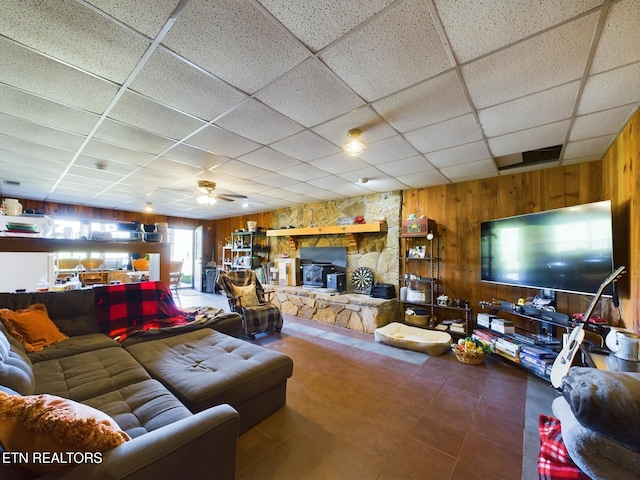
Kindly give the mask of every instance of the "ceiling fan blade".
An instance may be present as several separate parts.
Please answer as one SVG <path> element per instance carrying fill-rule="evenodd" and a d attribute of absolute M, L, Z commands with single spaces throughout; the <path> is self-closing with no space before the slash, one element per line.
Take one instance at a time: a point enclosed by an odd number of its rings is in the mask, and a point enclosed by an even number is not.
<path fill-rule="evenodd" d="M 225 194 L 217 194 L 217 195 L 234 198 L 240 198 L 244 199 L 249 198 L 245 195 L 237 194 L 229 194 L 223 193 Z"/>
<path fill-rule="evenodd" d="M 216 200 L 220 200 L 230 202 L 236 201 L 232 198 L 227 198 L 226 196 L 222 195 L 216 195 L 214 196 Z"/>

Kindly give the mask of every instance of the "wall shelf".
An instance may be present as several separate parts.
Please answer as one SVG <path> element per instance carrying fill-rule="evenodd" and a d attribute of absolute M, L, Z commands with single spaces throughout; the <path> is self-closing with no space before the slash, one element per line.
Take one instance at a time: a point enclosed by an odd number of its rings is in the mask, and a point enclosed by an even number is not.
<path fill-rule="evenodd" d="M 332 235 L 347 235 L 349 240 L 349 246 L 357 250 L 357 235 L 364 233 L 382 233 L 387 232 L 387 223 L 372 223 L 368 224 L 342 225 L 318 227 L 294 228 L 267 230 L 265 234 L 269 237 L 288 237 L 291 249 L 297 249 L 297 236 Z"/>

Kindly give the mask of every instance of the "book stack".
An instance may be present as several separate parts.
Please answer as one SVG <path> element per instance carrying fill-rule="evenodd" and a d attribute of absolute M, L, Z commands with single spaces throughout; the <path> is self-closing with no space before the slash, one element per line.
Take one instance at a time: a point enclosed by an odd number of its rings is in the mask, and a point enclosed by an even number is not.
<path fill-rule="evenodd" d="M 526 345 L 520 347 L 520 361 L 522 365 L 527 367 L 542 376 L 549 376 L 551 368 L 557 355 L 556 353 L 541 349 L 533 346 Z"/>
<path fill-rule="evenodd" d="M 477 325 L 483 327 L 487 328 L 491 328 L 491 322 L 494 318 L 498 318 L 494 315 L 492 315 L 484 313 L 478 313 L 477 316 Z"/>
<path fill-rule="evenodd" d="M 493 318 L 491 321 L 491 329 L 500 333 L 506 334 L 510 334 L 515 333 L 515 327 L 512 321 L 497 318 Z"/>
<path fill-rule="evenodd" d="M 519 351 L 520 349 L 520 345 L 515 343 L 510 340 L 506 338 L 499 338 L 495 343 L 495 352 L 514 362 L 519 363 L 520 361 Z"/>
<path fill-rule="evenodd" d="M 481 330 L 475 329 L 472 334 L 472 337 L 483 340 L 489 344 L 493 351 L 495 351 L 495 345 L 496 341 L 501 337 L 495 334 L 485 330 Z"/>
<path fill-rule="evenodd" d="M 448 324 L 450 333 L 451 332 L 465 334 L 466 332 L 466 328 L 464 320 L 460 319 L 455 319 L 457 320 L 447 320 L 442 323 Z"/>

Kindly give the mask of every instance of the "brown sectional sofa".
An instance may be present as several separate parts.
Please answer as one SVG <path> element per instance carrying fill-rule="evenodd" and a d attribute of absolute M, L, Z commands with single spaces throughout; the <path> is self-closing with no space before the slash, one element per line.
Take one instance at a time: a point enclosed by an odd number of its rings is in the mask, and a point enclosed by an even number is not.
<path fill-rule="evenodd" d="M 52 293 L 0 294 L 0 308 L 19 310 L 35 303 L 45 303 L 52 320 L 69 339 L 47 347 L 39 352 L 27 353 L 0 323 L 0 341 L 9 346 L 9 353 L 0 358 L 0 388 L 24 395 L 47 393 L 80 402 L 107 413 L 133 439 L 103 454 L 102 463 L 72 465 L 40 478 L 203 478 L 234 478 L 237 436 L 265 418 L 286 403 L 286 380 L 292 375 L 293 361 L 285 355 L 257 346 L 224 333 L 237 334 L 241 329 L 241 318 L 236 314 L 222 313 L 207 327 L 176 334 L 162 334 L 127 338 L 122 344 L 99 332 L 94 309 L 94 289 Z M 30 478 L 34 477 L 16 464 L 0 462 L 0 478 Z"/>

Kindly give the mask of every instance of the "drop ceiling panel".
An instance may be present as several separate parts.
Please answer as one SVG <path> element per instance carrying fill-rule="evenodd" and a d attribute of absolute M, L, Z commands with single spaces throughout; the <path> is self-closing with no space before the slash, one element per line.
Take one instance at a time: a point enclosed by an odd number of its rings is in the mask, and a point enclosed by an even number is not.
<path fill-rule="evenodd" d="M 493 137 L 550 123 L 569 118 L 572 113 L 577 96 L 579 85 L 577 81 L 557 87 L 481 110 L 478 111 L 478 116 L 484 132 L 487 137 Z"/>
<path fill-rule="evenodd" d="M 279 170 L 278 173 L 284 176 L 292 178 L 301 181 L 305 181 L 326 176 L 326 172 L 309 164 L 302 163 L 291 167 L 284 168 Z"/>
<path fill-rule="evenodd" d="M 204 122 L 178 112 L 128 90 L 110 112 L 109 117 L 134 127 L 174 139 L 180 139 L 204 125 Z"/>
<path fill-rule="evenodd" d="M 251 98 L 245 102 L 215 122 L 219 126 L 236 134 L 242 136 L 259 143 L 268 144 L 275 142 L 289 136 L 304 129 L 297 123 L 278 112 L 258 101 Z"/>
<path fill-rule="evenodd" d="M 544 2 L 529 0 L 514 2 L 493 2 L 487 1 L 465 2 L 453 2 L 449 0 L 434 0 L 437 12 L 448 35 L 448 39 L 458 62 L 463 63 L 499 49 L 558 24 L 599 5 L 602 0 L 574 0 L 570 2 L 563 0 L 548 0 Z"/>
<path fill-rule="evenodd" d="M 190 136 L 185 142 L 189 144 L 213 153 L 229 157 L 236 157 L 247 153 L 260 147 L 260 144 L 216 126 L 209 125 L 194 135 Z"/>
<path fill-rule="evenodd" d="M 301 162 L 283 153 L 274 150 L 268 147 L 264 147 L 245 155 L 242 156 L 237 159 L 248 164 L 270 170 L 274 172 L 279 171 L 284 168 L 299 165 Z"/>
<path fill-rule="evenodd" d="M 614 139 L 614 135 L 607 135 L 605 136 L 597 137 L 578 141 L 568 142 L 565 149 L 563 158 L 570 159 L 591 156 L 599 156 L 603 155 L 608 147 Z"/>
<path fill-rule="evenodd" d="M 591 72 L 596 73 L 604 71 L 634 62 L 640 61 L 640 25 L 640 3 L 636 0 L 624 0 L 611 5 L 591 67 Z"/>
<path fill-rule="evenodd" d="M 365 168 L 369 165 L 367 163 L 357 158 L 349 156 L 342 152 L 338 154 L 333 155 L 309 162 L 309 164 L 322 170 L 329 173 L 336 174 L 343 173 L 361 168 Z"/>
<path fill-rule="evenodd" d="M 434 125 L 416 130 L 405 134 L 405 138 L 419 151 L 423 153 L 431 152 L 475 141 L 482 140 L 482 135 L 473 115 L 464 115 L 459 117 Z"/>
<path fill-rule="evenodd" d="M 54 7 L 47 2 L 32 2 L 27 12 L 22 2 L 8 2 L 3 5 L 3 14 L 0 21 L 0 30 L 4 35 L 47 55 L 117 83 L 123 83 L 149 46 L 149 42 L 112 22 L 76 1 L 70 0 L 59 0 Z"/>
<path fill-rule="evenodd" d="M 412 172 L 406 175 L 396 176 L 396 179 L 402 183 L 412 188 L 421 188 L 449 183 L 448 179 L 438 170 L 430 170 L 426 171 Z"/>
<path fill-rule="evenodd" d="M 604 134 L 617 134 L 621 125 L 629 118 L 633 111 L 634 105 L 629 105 L 577 117 L 572 127 L 569 139 L 571 141 L 581 140 L 600 136 Z"/>
<path fill-rule="evenodd" d="M 43 56 L 0 37 L 0 46 L 2 53 L 0 57 L 0 82 L 15 86 L 20 89 L 61 103 L 96 113 L 102 113 L 118 90 L 115 85 L 87 74 Z"/>
<path fill-rule="evenodd" d="M 305 126 L 310 127 L 339 116 L 357 107 L 362 106 L 364 102 L 351 90 L 334 75 L 329 69 L 316 59 L 309 59 L 287 74 L 258 92 L 256 98 L 299 123 Z"/>
<path fill-rule="evenodd" d="M 442 174 L 444 175 L 452 181 L 456 182 L 469 180 L 479 178 L 483 178 L 496 175 L 497 170 L 493 161 L 494 160 L 488 159 L 478 161 L 450 166 L 441 169 Z"/>
<path fill-rule="evenodd" d="M 158 154 L 164 151 L 174 144 L 174 141 L 168 138 L 145 131 L 119 122 L 111 119 L 105 119 L 96 131 L 93 137 L 104 142 L 134 150 L 142 151 L 147 153 Z"/>
<path fill-rule="evenodd" d="M 379 115 L 369 106 L 363 106 L 337 118 L 312 128 L 312 130 L 336 145 L 342 145 L 348 141 L 348 131 L 354 128 L 359 128 L 362 132 L 361 138 L 366 143 L 372 142 L 393 136 L 396 134 L 395 130 Z"/>
<path fill-rule="evenodd" d="M 0 83 L 0 98 L 2 98 L 1 112 L 31 122 L 78 134 L 88 134 L 99 119 L 98 115 L 60 104 L 16 89 Z"/>
<path fill-rule="evenodd" d="M 342 151 L 335 145 L 309 130 L 305 130 L 275 143 L 271 145 L 272 148 L 293 157 L 307 162 L 318 158 L 338 153 Z"/>
<path fill-rule="evenodd" d="M 363 27 L 332 45 L 320 54 L 320 58 L 352 88 L 367 101 L 373 101 L 436 75 L 451 67 L 449 60 L 423 0 L 408 0 L 403 2 L 396 2 L 392 7 L 362 26 Z"/>
<path fill-rule="evenodd" d="M 584 71 L 592 39 L 598 18 L 598 13 L 593 13 L 551 30 L 518 44 L 463 66 L 461 70 L 475 107 L 480 109 L 575 80 L 581 77 Z"/>
<path fill-rule="evenodd" d="M 640 100 L 640 62 L 635 64 L 630 65 L 588 77 L 580 102 L 577 114 L 582 115 L 609 108 L 628 104 L 632 103 L 637 105 Z"/>
<path fill-rule="evenodd" d="M 538 127 L 527 130 L 504 135 L 488 139 L 489 146 L 494 156 L 501 156 L 533 150 L 563 144 L 569 124 L 568 120 Z"/>
<path fill-rule="evenodd" d="M 83 137 L 79 135 L 65 132 L 6 115 L 0 113 L 0 133 L 6 135 L 16 137 L 33 143 L 46 145 L 55 148 L 72 151 L 79 148 L 83 141 Z"/>
<path fill-rule="evenodd" d="M 466 164 L 491 157 L 483 140 L 471 143 L 427 154 L 427 159 L 435 166 L 442 169 L 455 165 Z"/>
<path fill-rule="evenodd" d="M 245 179 L 251 179 L 269 173 L 267 170 L 236 160 L 232 160 L 225 163 L 216 168 L 216 172 L 220 172 L 228 175 Z"/>
<path fill-rule="evenodd" d="M 106 171 L 121 176 L 125 176 L 135 171 L 138 167 L 134 165 L 120 162 L 112 160 L 113 159 L 106 160 L 88 155 L 79 155 L 74 164 L 81 167 L 97 170 L 97 165 L 100 164 L 106 167 Z"/>
<path fill-rule="evenodd" d="M 336 176 L 330 176 L 325 176 L 310 180 L 306 183 L 322 189 L 333 190 L 338 187 L 349 186 L 352 182 Z"/>
<path fill-rule="evenodd" d="M 180 162 L 176 162 L 165 158 L 159 157 L 145 165 L 145 168 L 167 172 L 172 176 L 180 178 L 195 176 L 202 172 L 202 168 L 195 166 L 185 164 Z"/>
<path fill-rule="evenodd" d="M 229 158 L 214 154 L 183 144 L 177 144 L 170 150 L 165 152 L 162 156 L 168 159 L 190 165 L 199 167 L 203 169 L 212 169 L 230 160 Z"/>
<path fill-rule="evenodd" d="M 234 89 L 213 76 L 195 68 L 166 51 L 162 49 L 157 49 L 131 84 L 131 89 L 144 95 L 161 104 L 166 105 L 204 120 L 209 121 L 246 98 L 244 94 Z"/>
<path fill-rule="evenodd" d="M 373 104 L 374 108 L 394 127 L 401 132 L 405 132 L 440 122 L 472 111 L 455 72 L 451 71 L 390 96 Z"/>
<path fill-rule="evenodd" d="M 153 154 L 137 151 L 114 145 L 97 140 L 90 140 L 83 150 L 84 154 L 88 155 L 100 160 L 104 160 L 108 166 L 111 160 L 123 163 L 137 166 L 141 166 L 155 158 Z"/>
<path fill-rule="evenodd" d="M 104 0 L 87 0 L 89 4 L 93 5 L 114 18 L 152 38 L 156 36 L 174 10 L 180 0 L 146 0 L 143 2 L 139 2 Z"/>
<path fill-rule="evenodd" d="M 73 156 L 73 152 L 62 150 L 45 145 L 41 145 L 33 143 L 28 140 L 0 134 L 0 144 L 2 146 L 0 163 L 6 162 L 10 160 L 14 154 L 19 154 L 36 159 L 44 159 L 56 162 L 66 163 L 72 160 Z"/>
<path fill-rule="evenodd" d="M 409 172 L 419 172 L 427 170 L 431 170 L 434 168 L 422 155 L 417 155 L 411 157 L 386 163 L 377 164 L 376 168 L 389 175 L 396 177 L 401 176 Z"/>
<path fill-rule="evenodd" d="M 286 27 L 308 47 L 315 52 L 323 48 L 390 4 L 393 0 L 359 0 L 347 2 L 340 0 L 324 0 L 320 2 L 293 2 L 278 0 L 257 0 L 264 6 Z M 317 27 L 322 24 L 324 28 Z"/>
<path fill-rule="evenodd" d="M 164 45 L 227 82 L 238 87 L 244 92 L 254 93 L 307 58 L 310 54 L 303 46 L 266 17 L 251 2 L 239 2 L 232 0 L 219 0 L 212 2 L 205 0 L 191 0 L 163 41 Z"/>
<path fill-rule="evenodd" d="M 368 145 L 367 148 L 359 157 L 369 163 L 375 165 L 416 155 L 418 153 L 412 145 L 400 136 L 394 136 Z"/>

